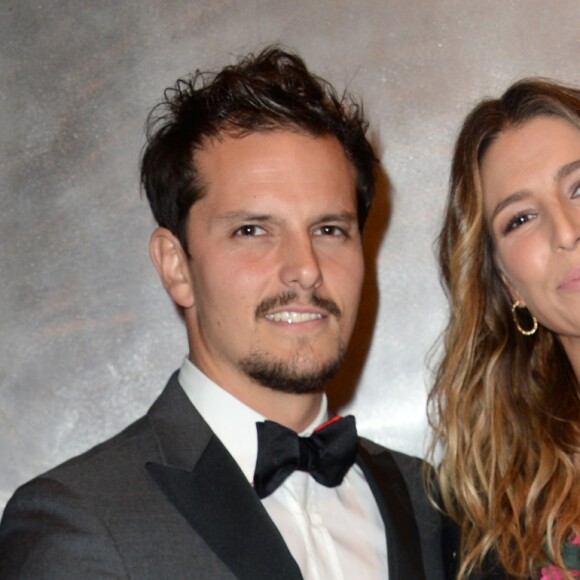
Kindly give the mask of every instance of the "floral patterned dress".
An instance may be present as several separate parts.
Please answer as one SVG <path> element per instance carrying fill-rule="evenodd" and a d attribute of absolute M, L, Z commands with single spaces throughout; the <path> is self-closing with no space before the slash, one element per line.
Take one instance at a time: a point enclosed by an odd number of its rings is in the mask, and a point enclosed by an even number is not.
<path fill-rule="evenodd" d="M 563 559 L 566 565 L 573 575 L 580 577 L 580 536 L 576 536 L 571 543 L 565 545 L 562 550 Z M 549 566 L 542 568 L 540 580 L 563 580 L 564 576 L 553 566 Z"/>

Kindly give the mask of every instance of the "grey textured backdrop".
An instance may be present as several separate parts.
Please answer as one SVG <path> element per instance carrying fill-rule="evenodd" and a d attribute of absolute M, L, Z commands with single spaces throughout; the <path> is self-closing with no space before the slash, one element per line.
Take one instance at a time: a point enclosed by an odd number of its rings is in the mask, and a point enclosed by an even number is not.
<path fill-rule="evenodd" d="M 439 286 L 433 246 L 445 194 L 451 143 L 463 115 L 482 95 L 496 94 L 519 76 L 544 75 L 579 84 L 580 1 L 576 0 L 244 0 L 0 0 L 1 76 L 0 265 L 0 510 L 17 485 L 117 431 L 147 408 L 186 352 L 185 333 L 148 260 L 147 245 L 153 222 L 138 189 L 137 165 L 146 114 L 168 84 L 197 68 L 215 68 L 234 60 L 234 56 L 275 41 L 298 50 L 317 73 L 363 96 L 390 185 L 391 205 L 381 196 L 367 234 L 369 269 L 360 325 L 349 358 L 349 369 L 334 382 L 333 401 L 356 413 L 361 431 L 375 440 L 415 454 L 423 454 L 425 433 L 426 354 L 444 325 L 446 304 Z"/>

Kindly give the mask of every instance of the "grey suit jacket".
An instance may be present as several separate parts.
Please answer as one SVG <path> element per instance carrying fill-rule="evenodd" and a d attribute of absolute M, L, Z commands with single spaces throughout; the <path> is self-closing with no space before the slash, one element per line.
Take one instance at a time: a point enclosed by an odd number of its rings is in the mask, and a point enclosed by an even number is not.
<path fill-rule="evenodd" d="M 132 578 L 141 580 L 166 578 L 299 580 L 302 576 L 280 534 L 232 457 L 193 407 L 174 375 L 147 415 L 110 440 L 20 487 L 7 505 L 0 528 L 0 579 Z M 420 461 L 361 440 L 358 460 L 373 491 L 385 523 L 390 580 L 445 579 L 440 516 L 430 506 L 423 492 Z"/>

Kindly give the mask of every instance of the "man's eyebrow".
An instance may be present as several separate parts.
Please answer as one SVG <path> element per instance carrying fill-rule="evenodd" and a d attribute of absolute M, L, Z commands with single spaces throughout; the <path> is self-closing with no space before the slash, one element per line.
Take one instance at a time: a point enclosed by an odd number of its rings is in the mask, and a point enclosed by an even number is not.
<path fill-rule="evenodd" d="M 525 190 L 521 190 L 513 193 L 497 204 L 492 213 L 490 217 L 490 223 L 492 223 L 498 214 L 504 209 L 511 204 L 526 198 L 531 194 Z"/>
<path fill-rule="evenodd" d="M 270 214 L 264 214 L 241 211 L 231 211 L 219 216 L 219 219 L 223 221 L 249 221 L 256 222 L 279 221 L 281 220 Z M 314 219 L 313 222 L 317 223 L 334 221 L 345 222 L 354 222 L 358 220 L 355 212 L 345 211 L 343 212 L 322 214 Z"/>
<path fill-rule="evenodd" d="M 258 214 L 250 212 L 242 211 L 231 211 L 219 216 L 219 219 L 225 221 L 243 221 L 264 222 L 272 220 L 274 216 L 267 214 Z"/>
<path fill-rule="evenodd" d="M 330 222 L 334 221 L 347 222 L 352 222 L 357 221 L 357 217 L 355 213 L 348 211 L 344 211 L 344 212 L 324 214 L 317 218 L 315 222 Z"/>
<path fill-rule="evenodd" d="M 555 179 L 557 181 L 559 181 L 572 173 L 576 170 L 580 168 L 580 159 L 579 159 L 566 164 L 559 169 L 556 174 Z"/>

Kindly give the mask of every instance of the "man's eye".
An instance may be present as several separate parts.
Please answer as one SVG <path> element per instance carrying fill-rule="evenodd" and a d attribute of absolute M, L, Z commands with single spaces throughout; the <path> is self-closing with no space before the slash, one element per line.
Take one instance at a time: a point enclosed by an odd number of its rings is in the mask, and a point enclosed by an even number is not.
<path fill-rule="evenodd" d="M 315 230 L 315 235 L 324 236 L 329 236 L 340 237 L 338 236 L 346 237 L 348 236 L 347 232 L 342 228 L 338 226 L 334 225 L 325 225 L 320 227 Z"/>
<path fill-rule="evenodd" d="M 235 230 L 234 236 L 246 237 L 255 236 L 260 236 L 265 235 L 265 231 L 262 227 L 255 225 L 244 225 Z"/>

